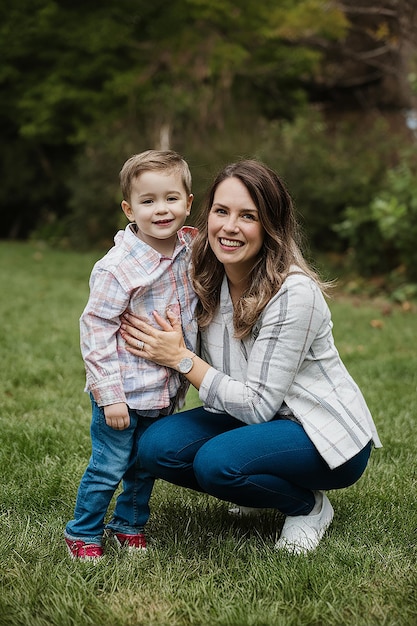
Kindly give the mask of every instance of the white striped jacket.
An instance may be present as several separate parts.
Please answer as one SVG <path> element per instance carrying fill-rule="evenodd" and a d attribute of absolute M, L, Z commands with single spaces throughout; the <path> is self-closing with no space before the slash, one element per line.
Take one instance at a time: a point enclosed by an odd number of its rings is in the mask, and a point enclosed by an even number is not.
<path fill-rule="evenodd" d="M 214 320 L 201 334 L 201 356 L 212 366 L 203 379 L 199 392 L 200 398 L 208 410 L 227 413 L 248 424 L 261 423 L 272 419 L 281 413 L 290 412 L 301 424 L 317 449 L 330 468 L 335 468 L 354 456 L 371 440 L 377 448 L 381 445 L 372 417 L 362 394 L 343 363 L 334 343 L 330 310 L 317 284 L 310 277 L 296 271 L 289 276 L 264 310 L 248 338 L 239 341 L 233 337 L 233 309 L 226 277 L 223 280 L 220 305 Z"/>

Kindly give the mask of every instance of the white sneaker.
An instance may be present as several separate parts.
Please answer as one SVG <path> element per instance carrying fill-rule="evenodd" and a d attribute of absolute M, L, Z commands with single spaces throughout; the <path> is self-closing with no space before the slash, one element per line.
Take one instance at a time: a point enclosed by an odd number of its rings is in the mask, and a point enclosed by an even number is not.
<path fill-rule="evenodd" d="M 294 554 L 305 554 L 310 551 L 315 549 L 318 545 L 325 532 L 330 525 L 334 515 L 334 511 L 330 502 L 325 493 L 320 491 L 315 493 L 322 495 L 322 505 L 319 513 L 300 516 L 287 516 L 279 539 L 275 545 L 275 549 L 284 549 Z"/>
<path fill-rule="evenodd" d="M 235 506 L 237 507 L 232 507 L 228 509 L 228 513 L 233 516 L 239 517 L 256 516 L 261 514 L 262 510 L 263 509 L 257 508 L 248 507 L 240 506 Z"/>

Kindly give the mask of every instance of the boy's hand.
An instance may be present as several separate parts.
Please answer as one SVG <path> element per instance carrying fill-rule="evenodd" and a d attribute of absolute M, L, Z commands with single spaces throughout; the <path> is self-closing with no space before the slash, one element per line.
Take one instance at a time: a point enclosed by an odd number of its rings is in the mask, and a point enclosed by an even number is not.
<path fill-rule="evenodd" d="M 104 407 L 105 420 L 107 425 L 112 428 L 118 430 L 123 430 L 127 428 L 130 424 L 130 417 L 128 411 L 127 405 L 124 403 L 115 403 L 117 404 L 108 405 Z"/>

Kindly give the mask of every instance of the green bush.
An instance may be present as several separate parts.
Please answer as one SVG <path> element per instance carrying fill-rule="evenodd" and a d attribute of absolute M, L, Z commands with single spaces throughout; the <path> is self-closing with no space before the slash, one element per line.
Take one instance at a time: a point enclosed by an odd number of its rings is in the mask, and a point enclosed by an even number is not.
<path fill-rule="evenodd" d="M 347 205 L 366 205 L 380 187 L 389 163 L 397 149 L 398 139 L 388 132 L 388 124 L 382 116 L 377 118 L 363 131 L 364 120 L 353 119 L 328 122 L 318 109 L 310 108 L 292 122 L 275 123 L 268 129 L 259 155 L 283 176 L 295 200 L 308 239 L 314 251 L 344 251 L 347 242 L 335 234 L 334 225 L 341 221 Z"/>
<path fill-rule="evenodd" d="M 346 239 L 351 247 L 355 265 L 361 272 L 370 275 L 389 273 L 400 282 L 410 285 L 406 290 L 411 293 L 417 289 L 410 286 L 417 282 L 417 164 L 413 155 L 406 155 L 398 166 L 388 170 L 382 188 L 376 192 L 368 205 L 351 205 L 346 208 L 343 219 L 335 228 L 338 235 Z"/>

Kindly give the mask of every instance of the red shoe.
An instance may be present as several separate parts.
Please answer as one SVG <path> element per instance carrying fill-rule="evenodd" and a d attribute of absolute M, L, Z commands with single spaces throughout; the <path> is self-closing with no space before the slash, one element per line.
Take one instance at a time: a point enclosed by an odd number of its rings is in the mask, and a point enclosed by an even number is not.
<path fill-rule="evenodd" d="M 146 538 L 144 533 L 135 534 L 113 533 L 113 537 L 119 548 L 127 548 L 129 552 L 134 552 L 138 550 L 146 551 Z"/>
<path fill-rule="evenodd" d="M 65 541 L 71 558 L 83 561 L 91 561 L 95 562 L 101 559 L 104 555 L 102 546 L 98 544 L 87 543 L 81 540 L 72 540 L 65 537 Z"/>

